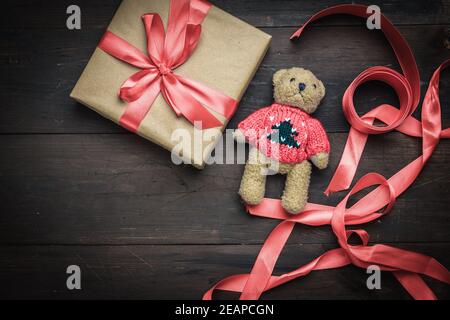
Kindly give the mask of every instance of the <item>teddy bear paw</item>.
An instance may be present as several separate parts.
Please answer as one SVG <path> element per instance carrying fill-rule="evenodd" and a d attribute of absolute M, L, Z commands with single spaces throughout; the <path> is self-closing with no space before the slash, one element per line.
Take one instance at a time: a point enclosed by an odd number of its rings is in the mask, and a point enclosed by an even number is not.
<path fill-rule="evenodd" d="M 264 196 L 264 193 L 260 191 L 262 190 L 245 189 L 241 188 L 239 191 L 239 193 L 242 199 L 246 204 L 251 205 L 255 205 L 259 204 L 262 200 Z"/>
<path fill-rule="evenodd" d="M 311 160 L 315 166 L 319 169 L 324 169 L 328 166 L 329 158 L 329 154 L 325 152 L 320 152 L 311 157 Z"/>
<path fill-rule="evenodd" d="M 293 214 L 297 214 L 302 212 L 307 202 L 307 199 L 295 199 L 288 197 L 283 197 L 282 200 L 282 206 L 288 213 Z"/>

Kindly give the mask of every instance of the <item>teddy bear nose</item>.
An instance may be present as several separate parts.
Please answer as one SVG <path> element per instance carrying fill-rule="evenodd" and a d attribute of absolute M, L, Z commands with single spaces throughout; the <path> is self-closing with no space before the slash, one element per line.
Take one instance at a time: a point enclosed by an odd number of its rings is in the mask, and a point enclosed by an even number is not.
<path fill-rule="evenodd" d="M 303 83 L 299 83 L 299 85 L 298 86 L 300 91 L 306 90 L 305 89 L 306 85 Z"/>

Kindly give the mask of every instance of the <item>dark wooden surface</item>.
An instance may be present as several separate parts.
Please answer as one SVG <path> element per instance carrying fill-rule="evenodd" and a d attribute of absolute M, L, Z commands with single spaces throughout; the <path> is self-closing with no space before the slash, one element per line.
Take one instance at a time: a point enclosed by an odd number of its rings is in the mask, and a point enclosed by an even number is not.
<path fill-rule="evenodd" d="M 82 30 L 70 31 L 65 28 L 65 9 L 72 1 L 8 0 L 0 14 L 0 287 L 0 298 L 180 298 L 197 299 L 215 282 L 228 275 L 248 272 L 263 242 L 277 221 L 249 217 L 242 208 L 237 192 L 243 165 L 213 165 L 202 171 L 172 164 L 168 152 L 122 129 L 67 97 L 121 0 L 76 0 L 82 11 Z M 322 20 L 307 31 L 300 42 L 289 42 L 289 35 L 314 12 L 338 1 L 215 0 L 216 5 L 273 35 L 272 45 L 228 128 L 234 128 L 238 122 L 254 110 L 271 102 L 271 74 L 279 68 L 302 65 L 313 70 L 327 87 L 327 95 L 316 115 L 328 130 L 333 148 L 330 168 L 323 172 L 314 172 L 309 198 L 314 202 L 336 204 L 342 197 L 341 193 L 326 199 L 323 193 L 342 152 L 349 128 L 339 107 L 343 92 L 352 79 L 365 68 L 375 65 L 399 66 L 381 32 L 368 31 L 360 20 L 347 17 L 335 17 Z M 443 140 L 413 186 L 401 196 L 390 214 L 363 227 L 371 233 L 372 243 L 387 243 L 433 256 L 446 266 L 450 267 L 450 196 L 450 142 Z M 423 92 L 435 67 L 450 55 L 450 51 L 442 46 L 444 30 L 450 26 L 450 1 L 390 1 L 378 2 L 382 11 L 397 25 L 412 47 L 421 73 Z M 348 267 L 343 269 L 320 271 L 271 291 L 264 298 L 287 299 L 405 299 L 410 298 L 390 274 L 382 273 L 382 290 L 369 291 L 365 285 L 367 275 L 363 269 Z M 373 171 L 389 176 L 419 155 L 421 141 L 395 133 L 369 138 L 357 176 Z M 279 262 L 275 273 L 290 271 L 337 245 L 329 227 L 314 228 L 298 226 Z M 364 111 L 382 102 L 397 103 L 392 90 L 379 83 L 370 83 L 358 90 L 356 100 L 359 110 Z M 444 125 L 450 125 L 450 73 L 444 72 L 441 82 L 441 99 Z M 65 269 L 72 264 L 80 265 L 82 272 L 82 290 L 67 291 Z M 279 197 L 283 186 L 283 177 L 270 177 L 266 196 Z M 449 287 L 427 279 L 440 298 L 450 298 Z"/>

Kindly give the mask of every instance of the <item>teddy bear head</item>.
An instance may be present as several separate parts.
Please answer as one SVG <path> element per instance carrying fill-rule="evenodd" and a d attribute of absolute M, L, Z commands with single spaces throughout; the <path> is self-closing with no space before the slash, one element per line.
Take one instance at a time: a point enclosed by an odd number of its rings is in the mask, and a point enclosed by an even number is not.
<path fill-rule="evenodd" d="M 325 94 L 325 88 L 322 82 L 310 71 L 303 68 L 294 67 L 289 69 L 282 69 L 277 71 L 273 76 L 274 94 L 274 98 L 276 103 L 289 105 L 295 107 L 297 107 L 309 114 L 315 111 Z"/>

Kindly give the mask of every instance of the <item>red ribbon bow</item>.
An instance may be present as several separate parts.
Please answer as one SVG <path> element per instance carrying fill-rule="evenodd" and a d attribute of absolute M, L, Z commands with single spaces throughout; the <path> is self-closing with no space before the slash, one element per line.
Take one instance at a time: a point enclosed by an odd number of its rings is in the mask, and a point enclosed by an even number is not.
<path fill-rule="evenodd" d="M 296 278 L 307 275 L 312 271 L 342 267 L 351 264 L 363 268 L 376 264 L 382 270 L 391 271 L 406 290 L 416 299 L 436 299 L 434 293 L 422 279 L 421 273 L 450 285 L 450 272 L 436 260 L 424 255 L 381 244 L 368 246 L 369 234 L 363 229 L 346 230 L 345 226 L 365 223 L 378 219 L 392 208 L 397 197 L 405 191 L 414 181 L 435 149 L 441 138 L 450 138 L 450 128 L 441 130 L 441 112 L 439 98 L 439 79 L 441 70 L 450 65 L 449 59 L 437 68 L 432 77 L 422 105 L 422 117 L 420 122 L 411 116 L 418 105 L 420 97 L 420 81 L 418 69 L 413 55 L 406 41 L 388 19 L 382 15 L 381 24 L 382 30 L 393 48 L 402 69 L 403 75 L 387 67 L 379 66 L 370 68 L 361 73 L 349 86 L 343 97 L 343 111 L 351 126 L 346 146 L 339 165 L 325 193 L 348 189 L 352 181 L 369 134 L 378 134 L 394 130 L 423 139 L 422 155 L 402 169 L 388 180 L 376 173 L 369 173 L 361 178 L 342 201 L 335 207 L 308 203 L 303 212 L 293 216 L 286 213 L 278 199 L 264 199 L 258 206 L 247 206 L 248 212 L 253 215 L 283 220 L 269 235 L 260 252 L 250 273 L 231 276 L 220 281 L 205 293 L 203 298 L 209 300 L 216 289 L 241 292 L 240 299 L 258 299 L 262 293 Z M 271 275 L 277 260 L 296 223 L 300 223 L 312 226 L 331 224 L 332 229 L 338 240 L 340 248 L 330 250 L 307 264 L 291 272 L 278 276 Z M 382 81 L 393 87 L 399 97 L 400 109 L 386 104 L 381 105 L 361 117 L 357 115 L 353 102 L 353 95 L 358 86 L 369 80 Z M 322 17 L 334 14 L 348 14 L 368 18 L 367 7 L 362 5 L 339 5 L 321 11 L 310 18 L 291 38 L 299 37 L 308 24 Z M 347 210 L 346 205 L 350 196 L 364 189 L 375 185 L 379 185 Z M 361 240 L 361 245 L 349 245 L 348 238 L 355 233 Z M 373 125 L 374 120 L 379 120 L 387 125 L 382 127 Z"/>
<path fill-rule="evenodd" d="M 237 101 L 203 84 L 174 73 L 173 70 L 183 64 L 193 52 L 199 42 L 201 33 L 201 24 L 212 5 L 202 0 L 171 0 L 168 24 L 166 34 L 161 17 L 157 14 L 146 14 L 142 16 L 147 38 L 147 50 L 148 56 L 122 38 L 109 31 L 105 33 L 99 44 L 99 48 L 116 58 L 141 69 L 125 81 L 120 88 L 119 95 L 122 100 L 128 103 L 124 113 L 120 119 L 120 124 L 131 131 L 136 132 L 140 124 L 150 109 L 157 96 L 161 92 L 166 101 L 178 116 L 182 115 L 195 126 L 202 128 L 211 128 L 221 126 L 222 122 L 215 117 L 204 105 L 230 119 L 237 107 Z"/>

